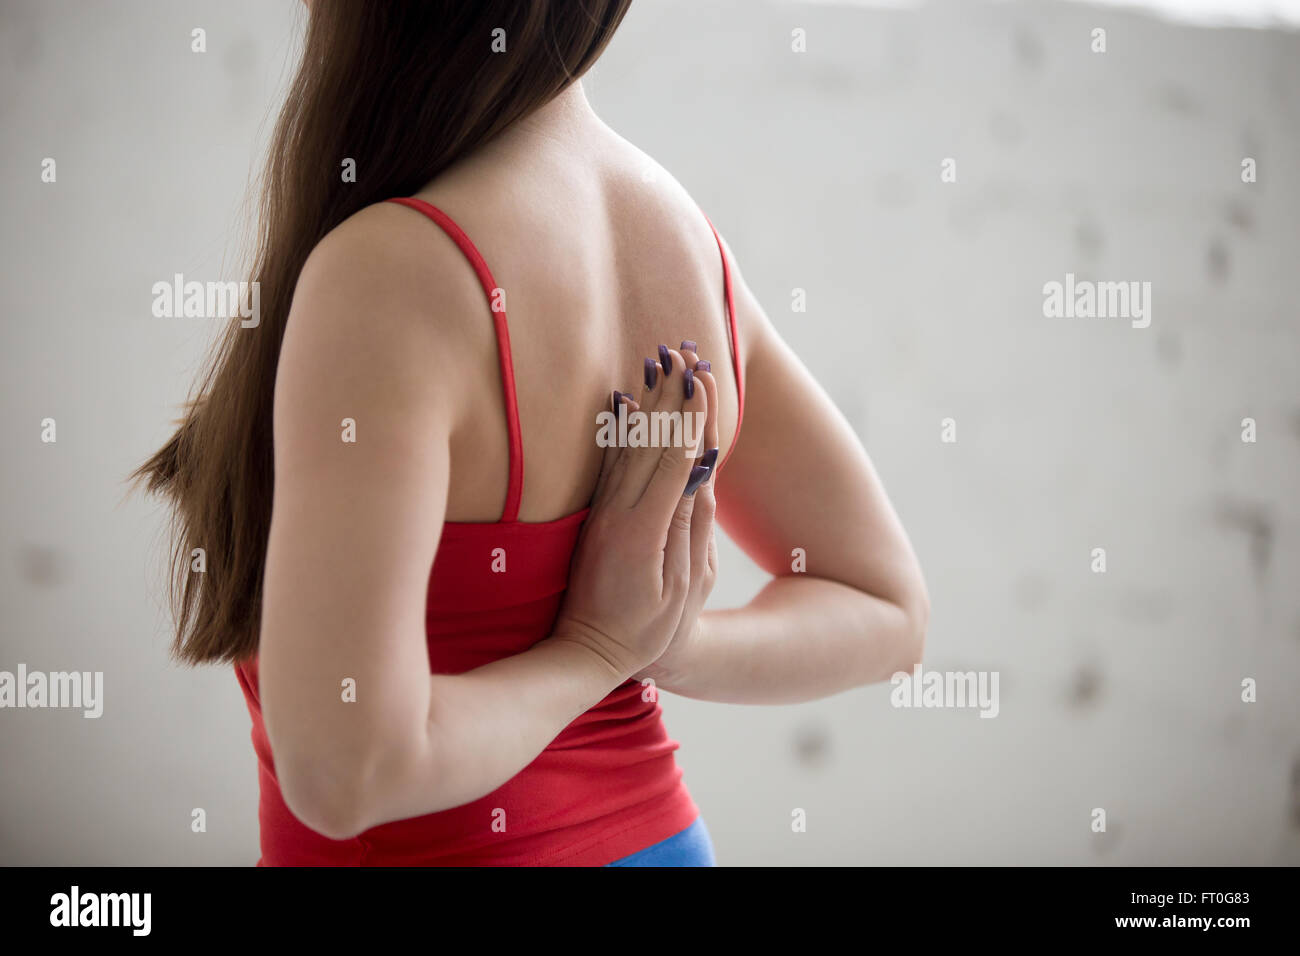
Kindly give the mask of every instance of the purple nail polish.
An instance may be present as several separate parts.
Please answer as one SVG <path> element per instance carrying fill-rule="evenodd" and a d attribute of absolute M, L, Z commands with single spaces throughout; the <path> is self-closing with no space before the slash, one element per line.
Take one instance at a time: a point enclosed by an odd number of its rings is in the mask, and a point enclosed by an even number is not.
<path fill-rule="evenodd" d="M 700 466 L 707 467 L 712 473 L 718 454 L 717 447 L 707 450 L 700 460 Z"/>
<path fill-rule="evenodd" d="M 711 363 L 707 360 L 699 360 L 695 366 L 695 371 L 711 372 Z"/>
<path fill-rule="evenodd" d="M 656 387 L 658 376 L 658 367 L 652 358 L 647 357 L 644 361 L 644 378 L 645 386 L 648 390 L 652 390 Z"/>
<path fill-rule="evenodd" d="M 690 340 L 682 340 L 680 347 L 680 351 L 686 351 L 697 352 L 697 343 Z"/>
<path fill-rule="evenodd" d="M 690 400 L 693 396 L 695 388 L 694 372 L 690 369 L 686 369 L 684 375 L 684 387 L 685 397 Z"/>
<path fill-rule="evenodd" d="M 692 496 L 709 475 L 711 469 L 701 465 L 697 465 L 691 468 L 690 476 L 684 490 L 684 496 Z"/>
<path fill-rule="evenodd" d="M 615 389 L 612 394 L 612 406 L 616 413 L 622 403 L 622 393 Z"/>
<path fill-rule="evenodd" d="M 667 346 L 661 344 L 658 348 L 659 359 L 665 375 L 671 374 L 672 368 L 672 360 Z"/>

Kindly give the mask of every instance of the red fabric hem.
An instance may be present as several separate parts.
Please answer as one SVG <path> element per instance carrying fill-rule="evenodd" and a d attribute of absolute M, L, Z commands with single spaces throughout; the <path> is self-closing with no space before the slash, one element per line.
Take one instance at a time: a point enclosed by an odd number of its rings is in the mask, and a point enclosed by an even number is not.
<path fill-rule="evenodd" d="M 623 828 L 611 833 L 600 833 L 573 847 L 569 847 L 539 859 L 535 865 L 552 866 L 604 866 L 669 838 L 690 826 L 700 815 L 699 809 L 684 786 L 680 785 L 670 792 L 668 805 L 631 820 Z"/>
<path fill-rule="evenodd" d="M 700 812 L 684 785 L 680 784 L 665 795 L 652 799 L 650 808 L 620 820 L 618 829 L 591 834 L 576 843 L 548 853 L 482 858 L 461 855 L 432 861 L 414 866 L 571 866 L 575 867 L 604 866 L 661 842 L 686 829 L 700 816 Z M 367 866 L 366 857 L 370 848 L 366 847 L 354 863 L 277 864 L 281 866 Z M 270 868 L 277 865 L 266 862 L 265 855 L 261 855 L 254 866 Z"/>

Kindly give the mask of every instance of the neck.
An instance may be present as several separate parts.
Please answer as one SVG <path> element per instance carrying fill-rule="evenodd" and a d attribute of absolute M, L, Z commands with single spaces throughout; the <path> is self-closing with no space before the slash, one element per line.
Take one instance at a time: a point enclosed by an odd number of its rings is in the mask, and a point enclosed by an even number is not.
<path fill-rule="evenodd" d="M 547 102 L 514 124 L 513 130 L 530 136 L 538 136 L 564 141 L 599 120 L 587 99 L 581 80 L 575 80 Z"/>

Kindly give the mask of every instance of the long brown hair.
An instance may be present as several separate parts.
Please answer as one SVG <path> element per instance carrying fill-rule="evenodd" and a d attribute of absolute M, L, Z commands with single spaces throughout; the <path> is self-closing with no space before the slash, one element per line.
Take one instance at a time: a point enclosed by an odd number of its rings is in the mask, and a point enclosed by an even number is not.
<path fill-rule="evenodd" d="M 313 0 L 302 59 L 275 128 L 263 181 L 252 281 L 260 283 L 260 324 L 244 329 L 236 317 L 219 343 L 173 437 L 130 476 L 172 503 L 172 603 L 177 627 L 173 655 L 188 663 L 240 660 L 257 651 L 263 575 L 273 491 L 272 400 L 278 359 L 295 284 L 308 254 L 330 230 L 367 205 L 420 190 L 444 169 L 544 103 L 585 72 L 605 48 L 631 0 Z M 204 548 L 206 573 L 191 571 L 193 548 Z M 355 182 L 344 182 L 344 160 L 355 159 Z"/>

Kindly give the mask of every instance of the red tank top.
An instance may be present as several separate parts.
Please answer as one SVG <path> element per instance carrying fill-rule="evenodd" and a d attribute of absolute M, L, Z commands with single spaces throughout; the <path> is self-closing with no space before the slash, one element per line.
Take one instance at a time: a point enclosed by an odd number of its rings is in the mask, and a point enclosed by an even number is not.
<path fill-rule="evenodd" d="M 258 865 L 603 865 L 666 839 L 690 825 L 699 814 L 672 755 L 678 744 L 666 733 L 659 706 L 638 682 L 629 679 L 565 728 L 546 749 L 514 777 L 484 797 L 452 809 L 377 826 L 345 841 L 330 840 L 299 822 L 282 799 L 260 709 L 257 657 L 236 664 L 236 671 L 252 720 L 252 739 L 259 763 L 261 856 Z M 549 636 L 565 592 L 572 553 L 587 509 L 552 521 L 536 523 L 517 521 L 523 486 L 522 442 L 505 310 L 493 312 L 508 424 L 510 474 L 503 516 L 495 523 L 445 522 L 427 589 L 426 636 L 431 673 L 457 674 L 524 651 Z M 465 233 L 442 211 L 420 199 L 390 199 L 422 213 L 442 228 L 468 258 L 490 300 L 496 286 L 486 262 Z M 726 307 L 739 402 L 737 432 L 743 412 L 743 386 L 731 284 L 725 250 L 714 229 L 722 257 Z M 508 559 L 505 574 L 492 572 L 493 550 L 505 547 Z"/>

